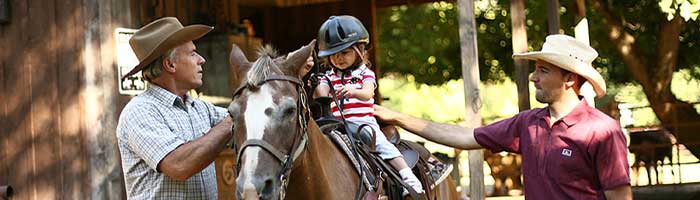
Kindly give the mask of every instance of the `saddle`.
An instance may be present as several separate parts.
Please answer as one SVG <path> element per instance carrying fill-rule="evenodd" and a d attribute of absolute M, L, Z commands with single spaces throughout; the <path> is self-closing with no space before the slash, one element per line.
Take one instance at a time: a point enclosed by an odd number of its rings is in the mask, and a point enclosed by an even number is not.
<path fill-rule="evenodd" d="M 384 197 L 391 199 L 403 199 L 404 188 L 409 191 L 413 199 L 434 199 L 433 188 L 448 176 L 451 170 L 451 164 L 448 169 L 424 147 L 414 142 L 400 139 L 397 129 L 392 126 L 383 126 L 380 133 L 384 133 L 392 144 L 398 148 L 409 166 L 417 176 L 424 187 L 425 193 L 421 195 L 417 193 L 403 181 L 398 172 L 386 161 L 380 158 L 376 148 L 376 137 L 377 131 L 357 131 L 366 130 L 362 124 L 357 130 L 347 130 L 342 120 L 331 115 L 330 108 L 331 98 L 327 97 L 316 98 L 311 108 L 315 120 L 322 132 L 328 136 L 339 148 L 344 150 L 357 169 L 368 191 L 364 199 L 380 199 Z"/>

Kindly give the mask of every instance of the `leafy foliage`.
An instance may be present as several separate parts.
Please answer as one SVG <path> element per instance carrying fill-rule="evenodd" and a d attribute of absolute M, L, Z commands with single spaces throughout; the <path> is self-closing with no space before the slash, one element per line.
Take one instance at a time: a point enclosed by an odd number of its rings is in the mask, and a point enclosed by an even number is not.
<path fill-rule="evenodd" d="M 384 72 L 414 75 L 416 82 L 437 85 L 453 80 L 461 78 L 460 44 L 458 33 L 458 9 L 455 3 L 437 2 L 410 7 L 406 6 L 384 8 L 377 10 L 377 18 L 379 42 L 378 47 L 378 61 Z M 639 48 L 643 55 L 652 55 L 656 49 L 660 20 L 665 20 L 668 15 L 677 12 L 687 20 L 681 33 L 679 69 L 690 69 L 691 76 L 700 77 L 700 71 L 695 68 L 700 62 L 700 56 L 695 56 L 696 52 L 700 52 L 700 25 L 696 20 L 700 4 L 695 0 L 640 0 L 638 1 L 608 1 L 607 5 L 621 17 L 627 31 L 632 33 Z M 488 82 L 503 82 L 504 78 L 513 76 L 510 5 L 510 1 L 476 0 L 475 11 L 480 72 L 481 79 Z M 626 70 L 623 61 L 611 43 L 607 42 L 606 34 L 611 34 L 602 25 L 603 17 L 589 7 L 587 11 L 591 44 L 599 53 L 599 58 L 593 63 L 610 83 L 625 83 L 633 81 Z M 546 35 L 546 1 L 526 1 L 526 25 L 529 50 L 539 50 Z M 560 5 L 560 33 L 574 35 L 575 0 L 561 0 Z"/>
<path fill-rule="evenodd" d="M 458 124 L 464 121 L 464 112 L 465 108 L 463 84 L 462 80 L 454 80 L 448 81 L 440 85 L 430 85 L 418 83 L 413 75 L 402 76 L 390 75 L 379 80 L 380 90 L 383 97 L 388 98 L 382 105 L 401 112 L 414 116 L 438 122 Z M 517 96 L 515 83 L 506 77 L 501 83 L 482 83 L 480 87 L 486 92 L 481 93 L 482 97 L 482 103 L 481 112 L 482 120 L 485 124 L 510 117 L 518 113 Z M 530 99 L 534 107 L 543 107 L 544 105 L 536 101 L 533 94 Z M 530 90 L 534 92 L 534 85 L 530 83 Z"/>

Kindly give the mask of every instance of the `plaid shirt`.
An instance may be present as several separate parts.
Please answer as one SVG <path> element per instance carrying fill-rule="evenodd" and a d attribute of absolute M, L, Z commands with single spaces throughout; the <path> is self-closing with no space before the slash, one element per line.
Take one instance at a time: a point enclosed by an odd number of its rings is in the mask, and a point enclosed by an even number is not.
<path fill-rule="evenodd" d="M 200 172 L 194 175 L 185 181 L 177 181 L 156 170 L 159 163 L 166 155 L 181 145 L 205 135 L 211 128 L 224 119 L 227 114 L 227 110 L 188 96 L 184 102 L 180 97 L 156 85 L 149 85 L 149 89 L 134 98 L 126 105 L 121 114 L 117 128 L 117 135 L 128 199 L 217 199 L 217 186 L 215 168 L 213 163 Z"/>

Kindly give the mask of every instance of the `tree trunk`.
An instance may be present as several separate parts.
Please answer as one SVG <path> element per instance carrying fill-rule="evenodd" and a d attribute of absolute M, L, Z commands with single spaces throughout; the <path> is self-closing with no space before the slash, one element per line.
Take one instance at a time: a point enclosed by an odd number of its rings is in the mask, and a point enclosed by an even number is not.
<path fill-rule="evenodd" d="M 615 45 L 623 60 L 627 69 L 641 85 L 653 111 L 664 127 L 674 133 L 680 143 L 684 144 L 696 157 L 700 158 L 700 145 L 695 145 L 696 142 L 700 142 L 700 134 L 696 134 L 700 127 L 700 116 L 690 103 L 678 100 L 670 90 L 673 73 L 677 69 L 678 59 L 679 37 L 683 22 L 682 18 L 677 15 L 670 21 L 663 19 L 657 37 L 657 46 L 655 55 L 643 55 L 640 50 L 633 35 L 625 31 L 620 17 L 615 15 L 602 0 L 595 0 L 591 5 L 607 19 L 602 21 L 609 30 L 608 39 Z"/>

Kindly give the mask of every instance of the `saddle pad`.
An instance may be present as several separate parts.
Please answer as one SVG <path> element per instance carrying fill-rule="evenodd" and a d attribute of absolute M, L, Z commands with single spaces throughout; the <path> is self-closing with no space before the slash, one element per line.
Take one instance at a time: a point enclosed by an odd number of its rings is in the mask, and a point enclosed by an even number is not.
<path fill-rule="evenodd" d="M 362 176 L 361 166 L 365 168 L 365 169 L 369 169 L 369 166 L 365 160 L 360 156 L 361 159 L 358 161 L 350 149 L 350 144 L 349 140 L 346 135 L 342 134 L 334 129 L 327 134 L 331 139 L 346 155 L 350 159 L 359 175 L 363 181 L 370 191 L 374 191 L 374 186 L 369 180 L 367 176 Z"/>

